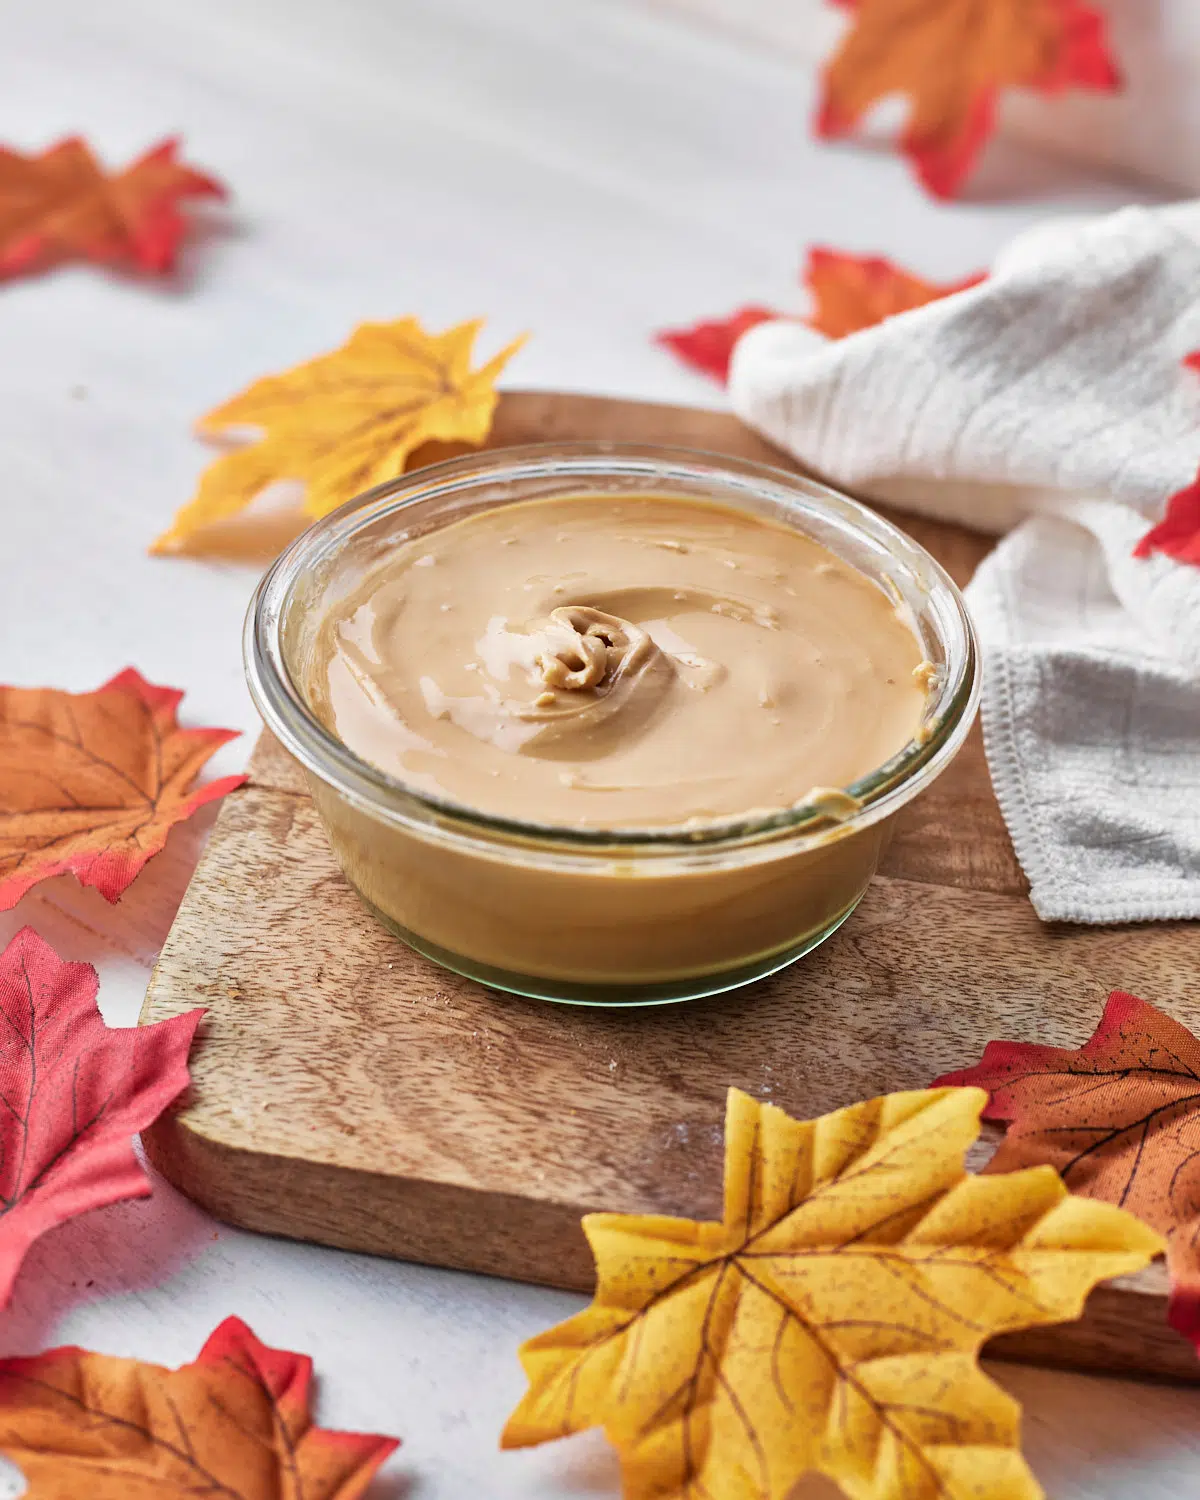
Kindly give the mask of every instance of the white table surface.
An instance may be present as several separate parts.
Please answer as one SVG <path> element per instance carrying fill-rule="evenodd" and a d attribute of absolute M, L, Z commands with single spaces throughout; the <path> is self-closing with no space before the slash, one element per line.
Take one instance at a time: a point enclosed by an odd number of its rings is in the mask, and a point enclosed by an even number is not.
<path fill-rule="evenodd" d="M 4 9 L 0 48 L 0 140 L 30 149 L 80 129 L 116 164 L 177 129 L 191 159 L 225 177 L 237 197 L 193 251 L 178 285 L 147 289 L 80 267 L 0 288 L 0 681 L 90 689 L 130 662 L 153 680 L 187 688 L 186 719 L 247 731 L 213 761 L 213 774 L 242 767 L 256 724 L 241 678 L 238 630 L 254 572 L 230 565 L 146 557 L 145 546 L 189 494 L 207 455 L 188 433 L 195 417 L 251 379 L 338 344 L 356 321 L 416 313 L 434 327 L 486 313 L 486 350 L 527 328 L 534 336 L 511 368 L 510 383 L 717 404 L 721 393 L 650 344 L 651 330 L 756 299 L 799 307 L 793 272 L 808 242 L 889 254 L 931 276 L 958 277 L 983 265 L 1008 235 L 1045 214 L 1118 206 L 1134 191 L 1004 146 L 993 151 L 970 199 L 947 207 L 921 198 L 902 163 L 887 155 L 817 146 L 806 133 L 812 83 L 795 64 L 620 0 L 209 0 L 189 5 L 153 0 L 44 0 Z M 523 1387 L 517 1343 L 581 1305 L 574 1295 L 257 1237 L 219 1225 L 159 1180 L 152 1198 L 92 1214 L 46 1236 L 29 1256 L 0 1329 L 0 1350 L 20 1353 L 64 1341 L 174 1364 L 190 1359 L 223 1316 L 241 1314 L 266 1341 L 312 1353 L 320 1375 L 319 1420 L 405 1439 L 371 1494 L 379 1500 L 572 1500 L 618 1494 L 616 1463 L 595 1435 L 521 1454 L 499 1455 L 496 1436 Z M 1200 1391 L 995 1365 L 996 1376 L 1026 1403 L 1026 1452 L 1055 1500 L 1167 1500 L 1200 1493 Z M 0 941 L 29 921 L 66 956 L 97 964 L 109 1023 L 134 1022 L 148 974 L 211 818 L 205 814 L 173 839 L 116 909 L 64 876 L 40 888 L 0 921 Z"/>

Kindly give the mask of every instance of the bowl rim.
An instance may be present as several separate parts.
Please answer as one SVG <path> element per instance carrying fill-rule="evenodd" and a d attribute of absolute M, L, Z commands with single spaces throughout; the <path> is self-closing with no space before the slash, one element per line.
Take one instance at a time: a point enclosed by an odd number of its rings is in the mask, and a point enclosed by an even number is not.
<path fill-rule="evenodd" d="M 262 575 L 249 603 L 242 637 L 247 688 L 266 726 L 303 768 L 366 814 L 429 838 L 495 850 L 497 842 L 516 843 L 550 858 L 592 864 L 598 855 L 707 857 L 777 857 L 782 839 L 789 854 L 848 835 L 894 813 L 933 780 L 958 751 L 975 718 L 981 687 L 979 644 L 959 587 L 926 549 L 878 513 L 827 484 L 786 469 L 696 448 L 607 441 L 562 441 L 481 450 L 416 470 L 362 492 L 315 522 L 288 545 Z M 287 666 L 282 643 L 288 608 L 296 584 L 339 551 L 364 527 L 418 503 L 499 481 L 560 478 L 568 494 L 572 476 L 596 479 L 607 472 L 644 479 L 650 493 L 656 478 L 708 479 L 824 514 L 918 574 L 938 619 L 947 666 L 916 735 L 890 759 L 842 789 L 852 801 L 837 810 L 818 797 L 786 807 L 687 824 L 634 828 L 579 828 L 497 816 L 414 787 L 358 757 L 313 714 Z"/>

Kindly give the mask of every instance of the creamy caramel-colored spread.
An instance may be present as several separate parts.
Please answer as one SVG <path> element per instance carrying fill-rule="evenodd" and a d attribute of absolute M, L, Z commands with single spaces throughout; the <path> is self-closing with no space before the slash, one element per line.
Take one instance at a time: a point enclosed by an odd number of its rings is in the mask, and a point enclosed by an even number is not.
<path fill-rule="evenodd" d="M 918 641 L 890 598 L 837 556 L 791 529 L 741 510 L 665 496 L 621 497 L 582 494 L 501 505 L 396 546 L 321 622 L 303 684 L 316 714 L 356 754 L 411 786 L 485 813 L 543 824 L 596 829 L 685 825 L 791 806 L 815 798 L 840 806 L 836 792 L 887 760 L 918 733 L 930 677 Z"/>

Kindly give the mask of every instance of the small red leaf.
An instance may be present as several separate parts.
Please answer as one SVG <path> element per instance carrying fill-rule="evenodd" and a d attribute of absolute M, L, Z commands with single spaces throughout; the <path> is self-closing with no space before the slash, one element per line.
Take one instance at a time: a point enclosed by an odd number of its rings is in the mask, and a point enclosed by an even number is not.
<path fill-rule="evenodd" d="M 727 380 L 734 344 L 750 328 L 783 315 L 761 305 L 746 305 L 724 319 L 703 320 L 688 328 L 663 331 L 655 335 L 655 341 L 673 352 L 687 365 L 723 383 Z"/>
<path fill-rule="evenodd" d="M 0 147 L 0 279 L 41 270 L 67 259 L 84 259 L 152 274 L 170 271 L 187 225 L 178 204 L 186 198 L 227 196 L 220 181 L 177 161 L 178 140 L 167 138 L 119 173 L 107 174 L 85 142 L 75 136 L 63 140 L 39 155 L 27 155 Z"/>
<path fill-rule="evenodd" d="M 245 775 L 228 776 L 194 790 L 193 780 L 212 755 L 238 732 L 221 729 L 183 729 L 176 722 L 182 691 L 151 684 L 130 667 L 92 693 L 73 694 L 58 690 L 0 687 L 0 910 L 10 909 L 36 883 L 67 871 L 114 903 L 152 857 L 161 851 L 173 826 L 244 783 Z"/>
<path fill-rule="evenodd" d="M 1200 372 L 1200 351 L 1196 351 L 1186 356 L 1183 362 L 1186 367 L 1194 371 Z"/>
<path fill-rule="evenodd" d="M 1145 558 L 1160 552 L 1177 560 L 1200 568 L 1200 475 L 1190 484 L 1169 497 L 1163 518 L 1139 540 L 1134 550 L 1134 557 Z"/>
<path fill-rule="evenodd" d="M 150 1183 L 132 1151 L 130 1137 L 150 1124 L 188 1085 L 188 1052 L 203 1010 L 197 1009 L 146 1027 L 107 1028 L 96 1005 L 98 978 L 90 964 L 63 962 L 30 926 L 23 928 L 0 956 L 0 1305 L 7 1303 L 21 1261 L 34 1241 L 52 1227 L 90 1209 L 151 1192 Z"/>
<path fill-rule="evenodd" d="M 1093 1037 L 1076 1049 L 1003 1041 L 989 1042 L 978 1065 L 941 1076 L 933 1086 L 982 1087 L 990 1094 L 983 1118 L 1005 1122 L 1010 1127 L 986 1171 L 1002 1173 L 1042 1164 L 1054 1166 L 1073 1193 L 1122 1206 L 1166 1236 L 1171 1287 L 1170 1324 L 1200 1347 L 1200 1039 L 1159 1009 L 1125 992 L 1112 992 Z"/>

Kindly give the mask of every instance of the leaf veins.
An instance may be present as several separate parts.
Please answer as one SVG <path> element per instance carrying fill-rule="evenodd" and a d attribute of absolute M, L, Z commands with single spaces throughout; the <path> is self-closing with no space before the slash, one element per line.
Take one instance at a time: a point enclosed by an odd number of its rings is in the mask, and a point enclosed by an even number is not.
<path fill-rule="evenodd" d="M 802 1123 L 731 1089 L 726 1130 L 725 1214 L 721 1224 L 652 1217 L 592 1215 L 583 1222 L 597 1260 L 598 1290 L 589 1309 L 526 1344 L 521 1354 L 531 1387 L 505 1428 L 504 1446 L 524 1446 L 600 1423 L 622 1454 L 630 1500 L 741 1496 L 784 1500 L 804 1472 L 819 1469 L 862 1500 L 1040 1495 L 1017 1447 L 1018 1409 L 977 1367 L 978 1350 L 993 1333 L 1076 1317 L 1094 1282 L 1144 1264 L 1161 1245 L 1157 1236 L 1117 1209 L 1092 1203 L 1082 1216 L 1054 1172 L 1038 1168 L 1001 1178 L 968 1177 L 961 1165 L 986 1097 L 976 1089 L 889 1095 Z"/>

